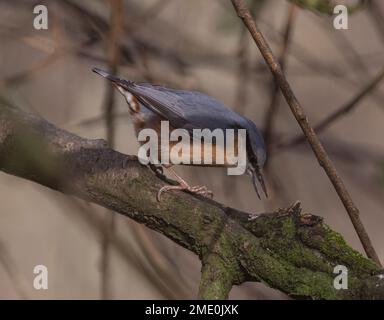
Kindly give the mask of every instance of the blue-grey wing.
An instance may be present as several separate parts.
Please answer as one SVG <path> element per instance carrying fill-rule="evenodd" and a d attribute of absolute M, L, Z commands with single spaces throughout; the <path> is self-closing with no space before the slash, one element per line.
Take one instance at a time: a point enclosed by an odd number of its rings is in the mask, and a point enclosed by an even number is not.
<path fill-rule="evenodd" d="M 261 134 L 254 123 L 250 120 L 236 113 L 217 100 L 203 93 L 181 90 L 175 90 L 144 83 L 136 83 L 128 90 L 137 97 L 142 104 L 150 110 L 155 113 L 170 121 L 170 125 L 175 128 L 182 128 L 192 132 L 193 129 L 208 129 L 212 130 L 219 129 L 247 129 L 247 140 L 251 147 L 250 151 L 256 156 L 259 166 L 263 167 L 266 157 L 264 142 Z"/>
<path fill-rule="evenodd" d="M 144 83 L 137 83 L 130 87 L 129 91 L 141 100 L 145 107 L 166 119 L 169 120 L 171 125 L 175 128 L 184 128 L 188 130 L 195 129 L 203 129 L 205 128 L 213 130 L 217 128 L 239 128 L 245 120 L 239 115 L 235 113 L 220 102 L 209 96 L 203 93 L 180 90 L 167 89 L 163 87 Z"/>
<path fill-rule="evenodd" d="M 164 87 L 156 86 L 144 83 L 135 83 L 130 86 L 126 89 L 129 91 L 148 109 L 153 112 L 159 115 L 163 118 L 170 121 L 171 125 L 177 128 L 183 127 L 186 123 L 184 111 L 182 107 L 180 107 L 180 98 L 168 90 L 164 90 Z"/>

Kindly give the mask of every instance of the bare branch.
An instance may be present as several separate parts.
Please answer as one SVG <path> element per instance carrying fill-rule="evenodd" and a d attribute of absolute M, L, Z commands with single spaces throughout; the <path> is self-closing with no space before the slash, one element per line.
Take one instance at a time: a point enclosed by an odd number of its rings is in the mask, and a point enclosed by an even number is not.
<path fill-rule="evenodd" d="M 272 150 L 271 146 L 272 144 L 274 128 L 274 121 L 277 117 L 279 104 L 280 100 L 279 97 L 279 85 L 274 78 L 272 86 L 272 92 L 270 104 L 267 110 L 264 122 L 264 138 L 266 143 L 267 153 L 270 158 Z M 295 4 L 290 4 L 288 10 L 287 21 L 285 26 L 283 39 L 278 57 L 278 60 L 283 71 L 285 70 L 286 61 L 292 30 L 293 25 L 295 20 L 296 6 Z M 267 169 L 269 161 L 267 161 Z"/>
<path fill-rule="evenodd" d="M 107 38 L 107 54 L 109 61 L 109 72 L 112 74 L 117 74 L 120 57 L 120 37 L 123 27 L 123 5 L 122 0 L 110 0 L 111 11 L 110 22 L 109 35 Z M 111 260 L 110 239 L 113 235 L 115 231 L 115 215 L 111 214 L 112 215 L 107 215 L 105 223 L 105 230 L 102 235 L 101 244 L 101 296 L 103 300 L 108 299 L 112 297 L 111 279 L 112 273 L 110 263 Z M 104 111 L 107 140 L 110 146 L 113 147 L 115 143 L 115 127 L 114 116 L 113 116 L 115 108 L 115 89 L 108 83 L 106 83 L 107 87 L 106 91 Z"/>
<path fill-rule="evenodd" d="M 314 127 L 315 132 L 318 134 L 326 130 L 330 126 L 355 109 L 363 99 L 371 93 L 380 83 L 384 78 L 384 67 L 381 72 L 369 83 L 348 102 L 341 107 L 337 109 L 327 116 L 327 117 Z M 281 147 L 286 148 L 292 147 L 304 142 L 306 138 L 300 135 L 287 142 L 279 144 L 278 147 L 281 148 Z"/>
<path fill-rule="evenodd" d="M 367 254 L 371 258 L 380 265 L 380 261 L 367 232 L 359 217 L 359 212 L 343 182 L 337 171 L 309 122 L 304 110 L 293 92 L 278 62 L 274 56 L 269 46 L 261 32 L 260 32 L 247 7 L 244 0 L 231 0 L 234 7 L 238 15 L 247 27 L 276 80 L 279 84 L 281 90 L 291 110 L 316 156 L 321 167 L 322 166 L 333 185 L 347 212 Z"/>
<path fill-rule="evenodd" d="M 377 0 L 369 0 L 368 5 L 369 12 L 372 17 L 375 24 L 377 30 L 383 42 L 384 42 L 384 19 L 383 21 L 384 15 L 381 8 L 381 7 L 378 2 L 380 2 Z"/>
<path fill-rule="evenodd" d="M 0 103 L 0 170 L 35 182 L 70 195 L 98 204 L 146 225 L 150 228 L 163 234 L 175 242 L 198 255 L 202 263 L 202 280 L 200 286 L 200 297 L 208 299 L 227 297 L 231 286 L 246 281 L 261 281 L 294 297 L 307 297 L 317 299 L 361 299 L 384 298 L 384 290 L 380 267 L 348 246 L 340 236 L 323 223 L 321 218 L 301 211 L 299 204 L 268 214 L 248 214 L 228 207 L 208 199 L 196 197 L 184 192 L 166 193 L 160 203 L 156 199 L 157 190 L 165 183 L 150 170 L 138 162 L 136 157 L 125 155 L 108 148 L 103 140 L 88 140 L 58 128 L 40 118 Z M 349 271 L 349 290 L 336 290 L 333 286 L 333 267 L 340 264 L 345 265 Z"/>
<path fill-rule="evenodd" d="M 28 286 L 25 280 L 22 275 L 19 271 L 10 253 L 2 242 L 0 242 L 0 263 L 10 279 L 11 280 L 15 290 L 21 299 L 29 299 L 27 292 L 28 292 Z"/>

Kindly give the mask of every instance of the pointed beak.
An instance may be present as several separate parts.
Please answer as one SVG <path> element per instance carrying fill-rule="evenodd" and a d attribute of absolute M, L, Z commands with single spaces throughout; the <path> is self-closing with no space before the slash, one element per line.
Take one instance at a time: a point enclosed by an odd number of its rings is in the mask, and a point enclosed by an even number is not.
<path fill-rule="evenodd" d="M 261 200 L 260 193 L 259 193 L 256 181 L 256 175 L 253 170 L 251 174 L 252 178 L 252 182 L 257 195 L 260 200 Z"/>
<path fill-rule="evenodd" d="M 251 172 L 252 180 L 253 185 L 257 195 L 259 199 L 261 199 L 259 191 L 258 192 L 257 181 L 261 186 L 263 191 L 266 197 L 267 198 L 268 198 L 268 194 L 265 182 L 261 170 L 258 168 L 252 168 Z"/>
<path fill-rule="evenodd" d="M 268 193 L 264 179 L 263 175 L 260 169 L 257 169 L 256 172 L 257 178 L 259 182 L 266 197 L 267 199 L 268 197 Z"/>

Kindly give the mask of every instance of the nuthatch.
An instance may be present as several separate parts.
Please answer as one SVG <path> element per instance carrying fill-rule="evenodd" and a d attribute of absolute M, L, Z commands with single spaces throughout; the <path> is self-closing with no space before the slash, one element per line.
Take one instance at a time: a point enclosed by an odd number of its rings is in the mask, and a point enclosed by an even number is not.
<path fill-rule="evenodd" d="M 262 136 L 254 123 L 245 117 L 238 114 L 208 95 L 198 92 L 170 89 L 162 86 L 135 82 L 118 78 L 94 67 L 93 71 L 111 81 L 118 90 L 125 98 L 128 104 L 129 112 L 132 117 L 136 133 L 143 129 L 150 128 L 159 133 L 161 121 L 168 120 L 172 129 L 185 129 L 189 131 L 196 129 L 207 129 L 211 130 L 220 129 L 246 129 L 246 147 L 247 161 L 246 166 L 247 172 L 252 178 L 252 182 L 259 199 L 260 197 L 256 183 L 259 182 L 266 196 L 268 196 L 262 173 L 262 169 L 266 159 L 266 150 Z M 167 185 L 160 189 L 158 193 L 159 200 L 161 193 L 170 190 L 184 190 L 203 195 L 213 195 L 206 187 L 192 187 L 174 171 L 170 169 L 180 185 Z M 218 165 L 214 161 L 210 166 L 226 166 L 226 163 Z"/>

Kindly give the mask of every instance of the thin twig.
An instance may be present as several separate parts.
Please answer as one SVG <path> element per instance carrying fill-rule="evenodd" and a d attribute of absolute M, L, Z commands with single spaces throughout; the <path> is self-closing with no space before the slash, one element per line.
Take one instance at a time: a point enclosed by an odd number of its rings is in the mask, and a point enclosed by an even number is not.
<path fill-rule="evenodd" d="M 29 79 L 37 72 L 41 70 L 50 66 L 55 63 L 60 59 L 64 57 L 71 52 L 65 52 L 58 52 L 60 53 L 55 52 L 51 54 L 44 59 L 38 62 L 31 66 L 28 70 L 22 71 L 16 74 L 10 76 L 6 78 L 0 80 L 0 86 L 13 86 Z"/>
<path fill-rule="evenodd" d="M 0 265 L 2 265 L 5 271 L 12 282 L 14 288 L 18 295 L 22 299 L 29 299 L 27 292 L 28 292 L 28 286 L 25 280 L 22 276 L 17 267 L 10 253 L 7 249 L 3 242 L 0 242 Z"/>
<path fill-rule="evenodd" d="M 274 126 L 275 120 L 278 114 L 279 100 L 279 85 L 275 79 L 273 79 L 273 85 L 271 101 L 264 120 L 264 136 L 266 144 L 267 153 L 270 158 L 271 151 L 271 147 L 273 138 Z M 285 26 L 283 39 L 278 58 L 279 64 L 284 72 L 286 64 L 288 50 L 291 37 L 293 24 L 295 19 L 296 7 L 294 3 L 289 4 L 286 26 Z M 270 162 L 268 160 L 267 164 Z"/>
<path fill-rule="evenodd" d="M 105 231 L 102 236 L 101 251 L 102 249 L 101 268 L 101 299 L 110 299 L 112 294 L 111 281 L 111 268 L 110 264 L 111 258 L 111 242 L 110 240 L 115 231 L 115 215 L 107 212 Z M 109 73 L 116 74 L 120 56 L 119 39 L 123 27 L 122 13 L 123 7 L 122 0 L 110 0 L 111 6 L 111 18 L 108 40 Z M 115 143 L 115 130 L 114 115 L 113 117 L 115 106 L 115 89 L 109 84 L 107 84 L 105 107 L 105 122 L 107 134 L 107 140 L 110 146 L 113 147 Z"/>
<path fill-rule="evenodd" d="M 172 291 L 175 297 L 179 298 L 182 297 L 188 297 L 188 288 L 185 284 L 180 274 L 177 277 L 177 270 L 174 270 L 172 265 L 170 263 L 158 249 L 156 246 L 156 242 L 150 241 L 153 240 L 149 237 L 148 230 L 144 226 L 128 221 L 128 225 L 130 233 L 132 233 L 137 241 L 141 251 L 145 257 L 145 258 L 150 264 L 156 277 L 164 282 Z"/>
<path fill-rule="evenodd" d="M 159 275 L 153 272 L 154 270 L 142 259 L 140 255 L 136 254 L 135 249 L 131 242 L 125 237 L 115 232 L 110 238 L 110 243 L 114 250 L 123 260 L 128 265 L 138 272 L 139 275 L 148 280 L 149 284 L 151 284 L 157 293 L 166 299 L 175 299 L 181 296 L 185 298 L 188 296 L 183 295 L 175 288 L 170 286 L 166 279 L 159 277 Z M 94 213 L 98 210 L 88 202 L 83 202 L 74 198 L 66 199 L 57 194 L 54 198 L 60 206 L 59 206 L 65 214 L 71 218 L 76 219 L 76 226 L 85 227 L 85 230 L 89 231 L 98 238 L 105 232 L 105 222 L 102 216 Z"/>
<path fill-rule="evenodd" d="M 330 114 L 323 120 L 314 127 L 315 132 L 318 134 L 326 130 L 330 126 L 336 122 L 356 108 L 362 100 L 372 92 L 379 84 L 384 78 L 384 67 L 381 72 L 369 83 L 357 94 L 348 102 L 341 107 L 337 109 Z M 278 148 L 287 148 L 295 146 L 305 141 L 305 137 L 300 135 L 288 141 L 277 145 Z"/>
<path fill-rule="evenodd" d="M 384 41 L 384 15 L 381 8 L 377 1 L 373 0 L 370 0 L 368 6 L 371 17 L 372 17 L 379 34 L 382 39 L 383 43 Z"/>
<path fill-rule="evenodd" d="M 248 90 L 247 89 L 251 74 L 252 71 L 250 67 L 249 50 L 249 39 L 247 35 L 247 30 L 244 25 L 240 31 L 239 41 L 238 45 L 238 49 L 236 53 L 236 60 L 238 60 L 238 83 L 236 92 L 234 105 L 237 112 L 242 113 L 246 107 L 247 101 Z M 266 1 L 253 0 L 250 6 L 251 13 L 257 17 L 262 10 L 262 8 Z"/>
<path fill-rule="evenodd" d="M 171 0 L 158 0 L 140 16 L 138 17 L 137 26 L 141 26 L 146 25 L 148 21 L 153 20 L 157 16 L 170 4 Z"/>
<path fill-rule="evenodd" d="M 253 70 L 251 65 L 251 61 L 249 51 L 250 43 L 247 30 L 245 26 L 242 26 L 240 31 L 237 50 L 234 58 L 238 61 L 237 69 L 237 87 L 235 91 L 234 110 L 239 113 L 243 113 L 246 108 L 249 98 L 249 87 L 251 84 Z M 250 10 L 254 16 L 258 17 L 262 10 L 266 0 L 253 0 L 250 5 Z M 224 188 L 225 196 L 229 196 L 233 195 L 233 189 L 237 190 L 237 180 L 235 179 L 232 184 L 225 183 L 224 179 L 222 185 L 226 187 Z"/>
<path fill-rule="evenodd" d="M 353 44 L 346 35 L 345 33 L 341 32 L 335 32 L 333 25 L 329 18 L 325 20 L 323 16 L 313 15 L 314 21 L 318 23 L 325 31 L 327 33 L 327 37 L 332 41 L 335 47 L 340 53 L 346 61 L 348 65 L 356 75 L 359 81 L 360 82 L 364 83 L 364 79 L 369 76 L 369 71 L 363 60 L 362 56 L 358 53 Z"/>
<path fill-rule="evenodd" d="M 280 101 L 280 93 L 278 84 L 274 78 L 272 78 L 271 100 L 265 115 L 263 128 L 264 130 L 264 136 L 268 157 L 264 169 L 270 183 L 270 188 L 273 193 L 279 197 L 281 201 L 289 201 L 280 178 L 271 168 L 271 161 L 268 160 L 272 158 L 273 148 L 272 149 L 275 132 L 275 125 L 277 117 L 278 117 Z M 291 3 L 288 6 L 286 21 L 282 35 L 280 50 L 278 56 L 279 63 L 284 71 L 285 71 L 289 48 L 292 41 L 293 40 L 291 36 L 293 31 L 293 27 L 296 15 L 297 9 L 295 4 Z"/>
<path fill-rule="evenodd" d="M 313 129 L 310 125 L 304 110 L 292 90 L 278 62 L 274 56 L 269 46 L 252 17 L 244 1 L 245 0 L 231 0 L 232 3 L 237 13 L 249 30 L 255 42 L 279 85 L 282 92 L 292 112 L 300 126 L 318 160 L 319 163 L 323 168 L 333 185 L 348 214 L 366 252 L 369 257 L 380 265 L 380 261 L 367 232 L 359 216 L 359 211 L 355 205 L 341 178 Z"/>
<path fill-rule="evenodd" d="M 248 43 L 247 31 L 245 27 L 241 29 L 240 34 L 238 47 L 238 51 L 236 53 L 237 58 L 239 62 L 238 67 L 238 83 L 236 91 L 235 100 L 234 104 L 235 110 L 241 113 L 244 109 L 247 102 L 247 82 L 249 81 L 250 71 L 249 64 L 248 47 Z"/>

